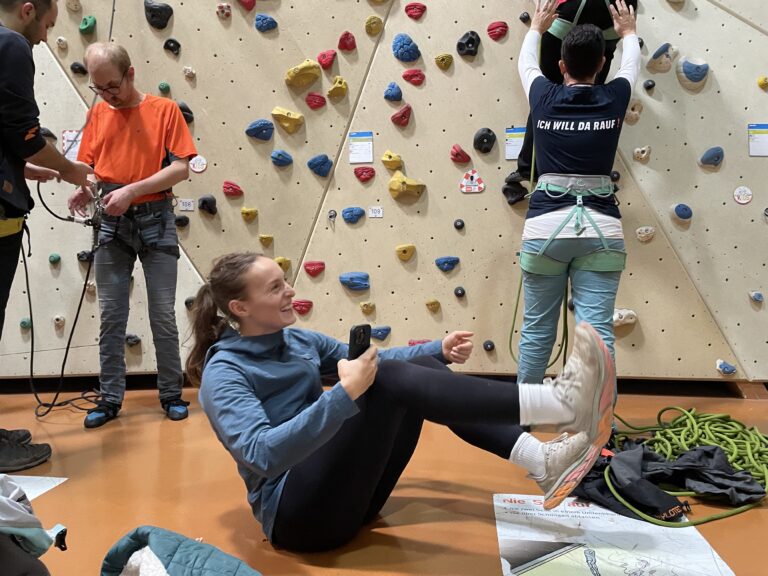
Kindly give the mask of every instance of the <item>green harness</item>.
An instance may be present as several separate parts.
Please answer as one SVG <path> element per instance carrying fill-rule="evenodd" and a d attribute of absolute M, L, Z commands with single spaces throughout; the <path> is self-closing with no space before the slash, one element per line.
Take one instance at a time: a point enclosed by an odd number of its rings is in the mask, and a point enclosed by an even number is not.
<path fill-rule="evenodd" d="M 572 29 L 578 24 L 581 14 L 588 0 L 581 0 L 581 3 L 578 9 L 573 22 L 570 22 L 561 18 L 554 21 L 554 22 L 548 30 L 548 32 L 557 38 L 562 41 L 568 33 Z M 612 26 L 609 28 L 603 30 L 603 35 L 606 41 L 620 40 L 620 37 Z M 610 6 L 610 0 L 605 0 L 606 7 Z"/>

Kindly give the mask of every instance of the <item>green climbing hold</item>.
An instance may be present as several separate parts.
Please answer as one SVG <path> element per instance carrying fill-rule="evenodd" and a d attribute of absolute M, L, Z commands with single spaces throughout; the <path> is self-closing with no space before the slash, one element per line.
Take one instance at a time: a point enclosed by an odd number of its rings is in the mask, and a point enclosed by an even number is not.
<path fill-rule="evenodd" d="M 79 26 L 79 30 L 81 34 L 86 35 L 92 34 L 94 32 L 96 25 L 96 18 L 91 15 L 86 15 L 82 20 Z"/>
<path fill-rule="evenodd" d="M 61 259 L 61 258 L 60 254 L 56 253 L 51 253 L 49 256 L 49 263 L 53 265 L 56 265 L 60 263 Z"/>
<path fill-rule="evenodd" d="M 171 88 L 169 83 L 165 82 L 160 82 L 158 86 L 159 91 L 163 94 L 167 94 L 169 93 Z"/>
<path fill-rule="evenodd" d="M 25 317 L 20 322 L 20 328 L 24 330 L 29 330 L 32 326 L 32 322 L 31 318 Z"/>

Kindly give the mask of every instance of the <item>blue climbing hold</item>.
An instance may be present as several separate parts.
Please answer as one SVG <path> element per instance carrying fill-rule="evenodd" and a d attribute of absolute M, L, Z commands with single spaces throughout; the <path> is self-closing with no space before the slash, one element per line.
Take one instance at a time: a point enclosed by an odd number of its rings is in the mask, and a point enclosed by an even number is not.
<path fill-rule="evenodd" d="M 668 53 L 672 47 L 671 43 L 664 43 L 656 50 L 652 56 L 652 60 L 655 60 Z"/>
<path fill-rule="evenodd" d="M 358 222 L 365 214 L 365 210 L 360 207 L 350 207 L 342 209 L 342 219 L 349 224 L 354 224 Z"/>
<path fill-rule="evenodd" d="M 732 375 L 737 372 L 737 368 L 733 365 L 719 358 L 716 362 L 716 368 L 721 374 L 726 375 Z"/>
<path fill-rule="evenodd" d="M 764 296 L 762 292 L 754 290 L 755 291 L 750 291 L 749 295 L 751 300 L 757 304 L 762 304 L 764 301 Z"/>
<path fill-rule="evenodd" d="M 266 14 L 260 14 L 262 13 L 256 15 L 255 20 L 255 28 L 260 32 L 266 32 L 277 28 L 278 24 L 276 20 L 272 17 Z"/>
<path fill-rule="evenodd" d="M 405 62 L 412 62 L 418 60 L 421 55 L 418 45 L 414 42 L 410 36 L 401 32 L 395 36 L 392 45 L 393 55 L 399 60 Z"/>
<path fill-rule="evenodd" d="M 691 219 L 693 214 L 692 209 L 687 205 L 682 203 L 675 205 L 674 210 L 675 215 L 678 219 L 683 221 L 687 221 Z"/>
<path fill-rule="evenodd" d="M 306 163 L 310 170 L 319 176 L 324 177 L 328 176 L 333 166 L 332 160 L 325 154 L 321 154 L 313 157 Z"/>
<path fill-rule="evenodd" d="M 458 257 L 450 256 L 437 258 L 435 261 L 436 266 L 442 271 L 447 272 L 451 271 L 459 264 L 460 260 Z"/>
<path fill-rule="evenodd" d="M 274 165 L 281 167 L 287 166 L 293 164 L 293 159 L 291 155 L 287 152 L 281 149 L 277 149 L 272 152 L 271 156 L 271 160 Z"/>
<path fill-rule="evenodd" d="M 701 166 L 719 167 L 724 159 L 724 151 L 722 147 L 712 147 L 705 152 L 700 159 L 699 162 Z"/>
<path fill-rule="evenodd" d="M 706 63 L 698 63 L 687 60 L 683 60 L 681 63 L 681 72 L 688 81 L 694 84 L 699 84 L 705 80 L 709 71 L 709 65 Z"/>
<path fill-rule="evenodd" d="M 260 119 L 250 123 L 245 132 L 248 136 L 262 140 L 267 141 L 271 139 L 274 131 L 274 125 L 270 120 L 264 119 Z"/>
<path fill-rule="evenodd" d="M 371 338 L 381 341 L 385 340 L 388 337 L 392 330 L 390 326 L 382 326 L 380 327 L 373 327 L 371 330 Z"/>
<path fill-rule="evenodd" d="M 395 82 L 391 82 L 386 89 L 384 94 L 384 98 L 389 101 L 398 101 L 398 102 L 402 100 L 402 91 L 399 86 Z"/>
<path fill-rule="evenodd" d="M 353 291 L 362 291 L 370 289 L 369 274 L 362 272 L 350 272 L 339 275 L 339 279 L 342 285 Z"/>

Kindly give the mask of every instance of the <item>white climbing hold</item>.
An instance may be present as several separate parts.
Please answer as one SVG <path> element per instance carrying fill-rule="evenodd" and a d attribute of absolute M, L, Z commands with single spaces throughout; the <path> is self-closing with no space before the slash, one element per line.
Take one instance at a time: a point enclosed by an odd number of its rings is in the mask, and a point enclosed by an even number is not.
<path fill-rule="evenodd" d="M 630 125 L 636 124 L 639 120 L 644 108 L 642 103 L 638 100 L 632 100 L 627 110 L 625 117 L 625 122 Z"/>
<path fill-rule="evenodd" d="M 207 168 L 207 159 L 201 155 L 197 155 L 190 160 L 189 164 L 189 168 L 195 173 L 200 173 L 204 172 Z"/>
<path fill-rule="evenodd" d="M 463 177 L 460 183 L 460 191 L 466 194 L 475 193 L 480 193 L 484 191 L 486 186 L 483 180 L 479 175 L 476 170 L 473 169 L 466 172 Z"/>
<path fill-rule="evenodd" d="M 637 321 L 637 316 L 636 312 L 630 309 L 614 309 L 613 318 L 613 323 L 614 327 L 618 327 L 628 325 L 634 325 Z"/>
<path fill-rule="evenodd" d="M 636 231 L 636 236 L 639 241 L 646 243 L 651 241 L 655 237 L 656 229 L 652 226 L 641 226 Z"/>
<path fill-rule="evenodd" d="M 95 282 L 93 281 L 89 281 L 86 286 L 86 289 L 87 293 L 92 295 L 96 293 L 96 291 L 97 287 Z"/>
<path fill-rule="evenodd" d="M 63 36 L 59 36 L 56 40 L 56 44 L 59 50 L 66 50 L 68 47 L 68 43 L 65 37 Z"/>
<path fill-rule="evenodd" d="M 744 186 L 740 186 L 736 188 L 733 194 L 734 196 L 734 200 L 739 204 L 744 205 L 748 204 L 752 201 L 753 197 L 753 193 L 750 188 Z"/>
<path fill-rule="evenodd" d="M 188 79 L 193 80 L 196 76 L 196 71 L 190 66 L 184 66 L 183 70 L 184 76 Z"/>
<path fill-rule="evenodd" d="M 651 146 L 646 146 L 641 148 L 636 148 L 633 155 L 635 160 L 641 162 L 647 161 L 650 157 L 651 151 Z"/>
<path fill-rule="evenodd" d="M 736 373 L 737 371 L 736 367 L 725 361 L 726 360 L 718 359 L 716 361 L 716 367 L 717 371 L 726 376 L 732 375 Z"/>
<path fill-rule="evenodd" d="M 63 327 L 65 323 L 65 318 L 64 316 L 60 314 L 61 315 L 56 315 L 53 320 L 54 322 L 54 326 L 59 329 Z"/>
<path fill-rule="evenodd" d="M 678 49 L 669 43 L 665 43 L 660 47 L 654 53 L 651 59 L 648 63 L 648 68 L 658 72 L 668 72 L 672 66 L 672 62 L 678 53 Z"/>
<path fill-rule="evenodd" d="M 703 60 L 686 57 L 682 57 L 677 65 L 677 77 L 683 87 L 690 91 L 698 91 L 702 89 L 706 82 L 710 68 L 708 64 Z"/>
<path fill-rule="evenodd" d="M 749 292 L 749 296 L 752 301 L 757 304 L 762 304 L 764 301 L 764 297 L 763 293 L 757 290 L 753 290 Z"/>
<path fill-rule="evenodd" d="M 217 4 L 217 15 L 222 19 L 227 19 L 231 17 L 232 9 L 230 4 L 226 2 L 221 2 Z"/>

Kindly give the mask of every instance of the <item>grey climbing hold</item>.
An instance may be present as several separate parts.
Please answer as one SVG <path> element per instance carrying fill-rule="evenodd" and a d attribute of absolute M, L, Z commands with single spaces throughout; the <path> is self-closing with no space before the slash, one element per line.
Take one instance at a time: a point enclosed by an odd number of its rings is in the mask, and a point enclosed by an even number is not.
<path fill-rule="evenodd" d="M 454 289 L 454 295 L 458 298 L 463 298 L 466 296 L 466 292 L 464 288 L 460 286 L 459 286 Z"/>
<path fill-rule="evenodd" d="M 196 299 L 194 296 L 190 296 L 185 299 L 184 304 L 187 310 L 192 310 L 193 307 Z"/>
<path fill-rule="evenodd" d="M 255 20 L 255 28 L 260 32 L 264 33 L 277 28 L 278 24 L 276 20 L 272 17 L 266 14 L 260 14 L 262 13 L 256 15 Z"/>
<path fill-rule="evenodd" d="M 175 223 L 176 227 L 180 228 L 184 228 L 188 226 L 190 222 L 190 220 L 188 216 L 181 214 L 175 216 Z"/>
<path fill-rule="evenodd" d="M 483 344 L 483 349 L 487 352 L 491 352 L 495 350 L 495 343 L 491 340 L 485 340 Z"/>
<path fill-rule="evenodd" d="M 198 200 L 198 208 L 202 211 L 207 213 L 211 215 L 217 215 L 217 203 L 216 198 L 212 195 L 202 195 Z"/>
<path fill-rule="evenodd" d="M 531 19 L 530 14 L 526 11 L 525 11 L 520 14 L 519 19 L 522 23 L 526 24 L 530 22 Z"/>
<path fill-rule="evenodd" d="M 149 24 L 154 28 L 162 30 L 166 28 L 170 19 L 173 14 L 173 8 L 167 4 L 157 2 L 153 2 L 149 0 L 144 0 L 145 16 Z"/>
<path fill-rule="evenodd" d="M 269 119 L 259 119 L 250 123 L 244 132 L 250 137 L 255 138 L 260 140 L 267 141 L 272 138 L 274 131 L 274 125 Z"/>
<path fill-rule="evenodd" d="M 287 166 L 293 164 L 293 159 L 291 155 L 284 150 L 278 149 L 272 152 L 271 156 L 271 160 L 274 165 L 281 167 Z"/>
<path fill-rule="evenodd" d="M 456 230 L 460 230 L 464 229 L 465 225 L 465 222 L 461 219 L 456 219 L 454 222 L 454 227 Z"/>
<path fill-rule="evenodd" d="M 125 341 L 126 345 L 130 348 L 136 347 L 141 343 L 141 339 L 138 335 L 134 334 L 126 334 Z"/>
<path fill-rule="evenodd" d="M 389 101 L 396 101 L 398 102 L 402 100 L 402 91 L 399 86 L 395 82 L 391 82 L 386 89 L 384 94 L 384 98 Z"/>
<path fill-rule="evenodd" d="M 332 223 L 334 223 L 337 217 L 337 211 L 332 209 L 328 211 L 328 220 Z"/>
<path fill-rule="evenodd" d="M 365 214 L 365 210 L 360 207 L 347 207 L 342 210 L 342 216 L 343 220 L 349 224 L 354 224 L 358 222 Z"/>
<path fill-rule="evenodd" d="M 78 261 L 83 262 L 92 262 L 94 258 L 94 253 L 89 250 L 84 250 L 77 253 L 77 257 Z"/>
<path fill-rule="evenodd" d="M 762 304 L 764 301 L 764 296 L 762 292 L 755 290 L 749 292 L 749 296 L 752 301 L 758 304 Z"/>
<path fill-rule="evenodd" d="M 373 327 L 371 330 L 371 338 L 381 341 L 385 340 L 390 334 L 392 330 L 390 326 L 381 326 L 379 327 Z"/>
<path fill-rule="evenodd" d="M 339 275 L 339 279 L 340 283 L 352 291 L 361 291 L 368 290 L 370 287 L 369 274 L 362 272 L 350 272 Z"/>
<path fill-rule="evenodd" d="M 60 254 L 54 252 L 49 255 L 49 263 L 53 265 L 57 265 L 61 262 L 61 258 Z"/>
<path fill-rule="evenodd" d="M 414 42 L 410 36 L 401 32 L 394 37 L 392 45 L 392 50 L 395 57 L 399 60 L 405 62 L 412 62 L 418 60 L 421 55 L 418 45 Z"/>
<path fill-rule="evenodd" d="M 80 75 L 84 75 L 88 74 L 86 67 L 81 62 L 75 61 L 70 64 L 70 70 L 75 74 Z"/>
<path fill-rule="evenodd" d="M 737 372 L 737 368 L 733 365 L 721 359 L 716 359 L 716 367 L 717 371 L 724 375 L 729 376 L 734 374 Z"/>
<path fill-rule="evenodd" d="M 698 59 L 684 57 L 677 63 L 677 77 L 683 87 L 690 91 L 696 91 L 701 90 L 706 82 L 709 73 L 710 67 L 705 61 Z"/>
<path fill-rule="evenodd" d="M 182 101 L 178 101 L 177 104 L 183 115 L 185 121 L 188 125 L 194 121 L 194 115 L 192 111 L 186 103 Z"/>
<path fill-rule="evenodd" d="M 621 173 L 615 170 L 611 172 L 610 177 L 612 182 L 618 182 L 621 178 Z"/>
<path fill-rule="evenodd" d="M 642 37 L 638 37 L 639 48 L 640 46 L 641 50 L 644 46 L 644 39 Z"/>
<path fill-rule="evenodd" d="M 460 262 L 460 257 L 448 256 L 446 257 L 441 257 L 436 259 L 435 262 L 436 265 L 441 271 L 446 272 L 452 271 Z"/>
<path fill-rule="evenodd" d="M 175 55 L 179 56 L 181 49 L 181 44 L 175 38 L 169 38 L 164 41 L 163 47 L 165 50 L 170 52 Z"/>
<path fill-rule="evenodd" d="M 21 319 L 20 324 L 20 328 L 24 330 L 30 330 L 32 326 L 32 322 L 31 318 L 27 317 L 25 317 Z"/>
<path fill-rule="evenodd" d="M 719 147 L 713 147 L 709 149 L 703 154 L 699 160 L 699 165 L 703 167 L 719 168 L 724 159 L 724 148 L 717 146 Z"/>
<path fill-rule="evenodd" d="M 644 89 L 649 92 L 655 88 L 656 84 L 654 80 L 650 79 L 647 79 L 643 84 Z"/>
<path fill-rule="evenodd" d="M 54 141 L 54 142 L 58 140 L 56 136 L 51 130 L 46 127 L 41 127 L 40 130 L 40 135 L 47 139 L 50 139 Z"/>
<path fill-rule="evenodd" d="M 473 145 L 475 149 L 482 153 L 487 153 L 491 151 L 496 142 L 496 134 L 489 128 L 481 128 L 475 133 Z"/>
<path fill-rule="evenodd" d="M 476 31 L 468 31 L 458 40 L 456 47 L 458 53 L 462 56 L 474 56 L 477 54 L 481 41 L 480 37 Z"/>
<path fill-rule="evenodd" d="M 693 214 L 692 210 L 687 204 L 679 203 L 673 207 L 673 216 L 678 220 L 684 222 L 691 220 Z"/>
<path fill-rule="evenodd" d="M 334 162 L 325 154 L 320 154 L 311 158 L 307 163 L 307 165 L 312 172 L 322 177 L 327 177 L 331 171 Z"/>

